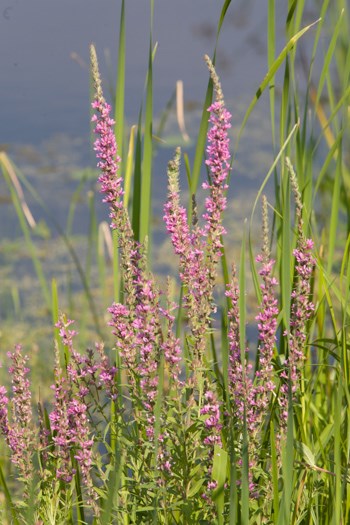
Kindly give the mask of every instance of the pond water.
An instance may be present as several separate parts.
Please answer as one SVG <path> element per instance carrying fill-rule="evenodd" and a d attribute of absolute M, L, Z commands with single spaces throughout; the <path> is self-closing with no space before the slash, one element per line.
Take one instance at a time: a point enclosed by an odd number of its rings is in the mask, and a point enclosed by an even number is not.
<path fill-rule="evenodd" d="M 98 53 L 107 99 L 115 82 L 118 40 L 120 1 L 62 0 L 58 2 L 13 0 L 2 1 L 0 11 L 0 42 L 1 68 L 0 143 L 38 192 L 61 227 L 65 228 L 71 198 L 85 169 L 95 166 L 90 144 L 88 55 L 90 42 L 94 42 Z M 183 80 L 186 129 L 191 140 L 185 148 L 191 158 L 207 83 L 208 74 L 202 58 L 205 53 L 212 55 L 222 2 L 210 0 L 156 0 L 153 39 L 158 45 L 154 66 L 154 114 L 156 123 L 172 94 L 177 80 Z M 221 33 L 218 50 L 217 69 L 221 78 L 227 104 L 233 115 L 232 138 L 236 137 L 245 111 L 267 69 L 266 46 L 267 6 L 260 0 L 236 0 L 230 5 Z M 228 215 L 230 239 L 240 243 L 243 219 L 250 216 L 251 205 L 273 158 L 269 117 L 269 104 L 267 96 L 263 96 L 249 121 L 236 155 L 230 190 Z M 20 305 L 33 305 L 41 295 L 32 279 L 30 258 L 25 250 L 19 251 L 15 240 L 21 237 L 21 231 L 5 182 L 0 179 L 0 256 L 1 274 L 5 284 L 0 306 L 0 315 L 4 321 L 16 308 L 10 305 L 18 295 Z M 148 52 L 150 9 L 147 0 L 128 0 L 126 6 L 126 120 L 129 126 L 136 123 L 144 89 Z M 48 278 L 54 276 L 64 279 L 69 269 L 70 257 L 51 242 L 59 236 L 50 220 L 30 194 L 25 193 L 28 204 L 37 222 L 46 221 L 49 228 L 38 239 Z M 166 166 L 180 135 L 173 112 L 165 129 L 164 142 L 158 149 L 154 163 L 154 214 L 158 231 L 164 231 L 160 219 L 166 194 Z M 87 191 L 95 186 L 91 181 L 78 200 L 73 228 L 80 256 L 84 259 L 87 249 L 80 236 L 86 235 L 89 227 L 87 219 Z M 161 233 L 156 237 L 155 263 L 162 273 L 169 269 L 166 258 L 169 251 Z M 276 14 L 278 52 L 284 47 L 284 36 L 285 7 L 279 5 Z M 97 202 L 97 221 L 107 218 L 107 210 Z"/>

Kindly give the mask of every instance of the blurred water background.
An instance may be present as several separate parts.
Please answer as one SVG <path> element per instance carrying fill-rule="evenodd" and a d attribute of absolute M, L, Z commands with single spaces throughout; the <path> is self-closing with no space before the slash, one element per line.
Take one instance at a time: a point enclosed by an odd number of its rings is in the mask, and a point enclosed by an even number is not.
<path fill-rule="evenodd" d="M 94 168 L 95 162 L 91 145 L 90 113 L 89 44 L 94 41 L 99 55 L 106 97 L 110 102 L 113 98 L 116 73 L 120 1 L 62 0 L 58 2 L 14 0 L 10 2 L 2 0 L 0 10 L 0 61 L 1 65 L 0 144 L 40 195 L 61 227 L 65 230 L 72 197 L 82 180 L 86 181 L 77 196 L 72 230 L 76 249 L 84 266 L 88 250 L 86 239 L 89 229 L 88 195 L 97 191 Z M 154 169 L 153 215 L 156 232 L 154 243 L 154 270 L 163 275 L 172 271 L 173 257 L 166 241 L 161 216 L 166 193 L 166 166 L 179 142 L 192 160 L 208 75 L 203 59 L 204 53 L 213 54 L 216 30 L 223 2 L 211 0 L 156 0 L 153 39 L 158 45 L 154 63 L 154 116 L 156 127 L 179 79 L 183 81 L 186 130 L 190 140 L 184 141 L 177 124 L 175 106 L 170 111 L 161 141 L 157 141 Z M 236 0 L 230 5 L 220 36 L 217 57 L 217 70 L 221 79 L 227 104 L 233 116 L 232 139 L 233 146 L 245 112 L 267 70 L 267 2 L 259 0 Z M 2 350 L 18 339 L 31 343 L 39 337 L 35 328 L 47 314 L 32 264 L 6 184 L 0 179 L 0 274 L 2 282 L 0 296 L 0 343 Z M 265 93 L 250 118 L 235 155 L 226 221 L 229 243 L 239 246 L 244 218 L 249 216 L 257 191 L 271 164 L 274 156 L 271 137 L 269 99 Z M 144 86 L 147 67 L 150 20 L 149 1 L 129 0 L 126 4 L 126 121 L 128 126 L 136 124 L 141 101 L 144 97 Z M 70 307 L 73 311 L 81 285 L 70 256 L 50 218 L 29 193 L 25 192 L 26 201 L 37 223 L 36 240 L 47 279 L 57 278 L 62 296 L 69 295 Z M 281 1 L 276 8 L 277 54 L 285 44 L 286 7 Z M 108 213 L 97 195 L 95 202 L 97 221 L 107 220 Z M 305 24 L 315 20 L 314 2 L 310 2 Z M 300 44 L 306 51 L 312 44 L 312 31 Z M 281 71 L 276 78 L 277 95 L 283 78 Z M 301 67 L 298 80 L 301 86 L 305 83 Z M 183 174 L 182 183 L 186 191 L 186 179 Z M 16 332 L 11 328 L 15 318 Z"/>

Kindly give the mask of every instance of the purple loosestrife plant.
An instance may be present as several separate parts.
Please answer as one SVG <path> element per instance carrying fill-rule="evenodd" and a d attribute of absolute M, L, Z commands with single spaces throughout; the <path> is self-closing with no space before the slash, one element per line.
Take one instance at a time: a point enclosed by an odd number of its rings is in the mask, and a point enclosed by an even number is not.
<path fill-rule="evenodd" d="M 206 336 L 212 311 L 215 310 L 213 303 L 213 290 L 215 282 L 218 261 L 221 255 L 221 237 L 225 232 L 222 222 L 222 214 L 226 207 L 226 201 L 225 192 L 227 188 L 227 181 L 230 165 L 230 160 L 228 130 L 231 126 L 230 121 L 231 116 L 225 107 L 221 86 L 217 75 L 210 59 L 207 55 L 205 58 L 213 81 L 215 93 L 215 102 L 208 108 L 210 127 L 208 134 L 207 158 L 206 163 L 209 170 L 209 181 L 203 184 L 203 188 L 209 191 L 209 195 L 206 199 L 205 204 L 206 211 L 203 216 L 205 223 L 202 229 L 196 223 L 191 231 L 186 211 L 180 204 L 178 180 L 179 176 L 180 150 L 177 150 L 173 161 L 169 163 L 168 169 L 169 189 L 167 202 L 164 207 L 164 220 L 175 251 L 180 260 L 180 277 L 185 287 L 184 301 L 188 312 L 188 316 L 194 341 L 194 359 L 192 363 L 193 368 L 197 368 L 200 364 L 206 347 Z"/>
<path fill-rule="evenodd" d="M 311 279 L 316 261 L 312 255 L 313 241 L 305 236 L 303 229 L 303 223 L 302 212 L 303 206 L 296 175 L 289 158 L 286 158 L 286 164 L 289 171 L 292 188 L 295 196 L 296 205 L 297 243 L 293 253 L 296 262 L 295 267 L 295 286 L 292 292 L 292 297 L 290 319 L 290 329 L 284 334 L 288 339 L 288 357 L 281 375 L 283 382 L 281 386 L 281 395 L 279 399 L 280 405 L 282 409 L 282 418 L 285 425 L 287 421 L 288 398 L 289 386 L 290 383 L 293 398 L 295 398 L 299 389 L 301 377 L 301 368 L 306 357 L 307 337 L 307 325 L 314 312 L 314 305 L 311 299 Z"/>
<path fill-rule="evenodd" d="M 209 290 L 209 275 L 204 256 L 205 250 L 205 245 L 200 228 L 196 226 L 192 231 L 189 226 L 187 213 L 184 207 L 180 205 L 179 187 L 178 183 L 181 151 L 177 148 L 174 159 L 168 163 L 168 200 L 164 207 L 164 220 L 176 254 L 180 257 L 180 279 L 185 287 L 184 302 L 187 312 L 193 339 L 194 353 L 191 365 L 192 369 L 200 368 L 202 358 L 206 345 L 206 334 L 212 309 Z"/>
<path fill-rule="evenodd" d="M 70 453 L 71 447 L 70 424 L 68 414 L 68 408 L 70 400 L 70 392 L 66 377 L 64 375 L 59 362 L 59 352 L 56 348 L 56 362 L 54 371 L 55 383 L 51 388 L 54 392 L 55 401 L 53 409 L 49 415 L 50 422 L 53 435 L 52 439 L 55 446 L 54 456 L 56 460 L 56 473 L 57 479 L 61 480 L 67 483 L 71 482 L 76 471 L 72 466 Z"/>
<path fill-rule="evenodd" d="M 215 101 L 208 109 L 210 116 L 209 120 L 210 126 L 208 134 L 207 158 L 206 163 L 209 169 L 209 182 L 204 182 L 202 186 L 204 189 L 209 190 L 209 195 L 205 202 L 206 212 L 203 216 L 206 221 L 204 228 L 204 232 L 208 237 L 208 243 L 207 256 L 209 259 L 208 264 L 211 280 L 214 281 L 216 273 L 216 265 L 221 255 L 222 244 L 220 237 L 227 232 L 222 225 L 222 215 L 227 203 L 225 192 L 228 188 L 227 181 L 229 173 L 231 156 L 229 150 L 229 142 L 228 131 L 231 127 L 231 115 L 225 106 L 223 95 L 220 82 L 210 58 L 206 55 L 205 59 L 210 72 L 214 87 L 215 93 Z"/>
<path fill-rule="evenodd" d="M 53 433 L 53 440 L 57 448 L 57 462 L 59 466 L 57 470 L 57 478 L 69 483 L 76 471 L 75 467 L 72 463 L 72 453 L 80 469 L 83 483 L 86 488 L 89 499 L 88 503 L 92 505 L 96 516 L 100 513 L 96 502 L 97 494 L 94 488 L 91 473 L 93 462 L 93 449 L 94 440 L 91 435 L 91 424 L 88 412 L 88 404 L 87 397 L 91 392 L 93 388 L 97 389 L 99 384 L 98 374 L 101 370 L 101 364 L 96 362 L 92 351 L 88 351 L 86 355 L 82 356 L 75 350 L 73 340 L 77 332 L 70 327 L 74 322 L 61 316 L 57 324 L 62 342 L 68 352 L 69 360 L 65 375 L 60 367 L 58 352 L 56 352 L 55 384 L 52 388 L 55 392 L 55 406 L 50 415 L 51 427 Z M 105 373 L 106 361 L 103 366 Z"/>
<path fill-rule="evenodd" d="M 218 262 L 221 256 L 222 243 L 220 238 L 225 232 L 222 222 L 222 215 L 226 207 L 226 199 L 225 194 L 230 166 L 230 160 L 228 130 L 231 126 L 230 121 L 231 116 L 225 107 L 221 86 L 217 75 L 209 57 L 205 57 L 215 89 L 215 101 L 208 109 L 210 114 L 207 152 L 208 180 L 202 187 L 210 193 L 205 201 L 204 226 L 198 225 L 195 208 L 193 225 L 190 227 L 186 210 L 180 203 L 179 176 L 181 151 L 177 149 L 174 158 L 168 165 L 168 198 L 164 208 L 164 220 L 175 252 L 179 257 L 180 278 L 184 286 L 184 305 L 187 311 L 187 316 L 192 337 L 189 341 L 192 353 L 189 365 L 193 374 L 187 379 L 188 386 L 197 387 L 199 392 L 200 413 L 203 422 L 202 439 L 207 449 L 204 453 L 206 457 L 206 486 L 208 493 L 202 494 L 206 500 L 211 501 L 210 492 L 217 487 L 211 480 L 211 466 L 215 445 L 222 446 L 221 435 L 222 426 L 219 401 L 214 386 L 207 377 L 203 365 L 203 357 L 205 353 L 212 312 L 215 311 L 213 296 Z M 195 396 L 188 405 L 196 404 Z"/>
<path fill-rule="evenodd" d="M 255 259 L 262 265 L 259 274 L 262 279 L 261 287 L 262 298 L 260 306 L 260 311 L 256 319 L 258 321 L 259 341 L 258 351 L 259 353 L 259 368 L 256 373 L 256 406 L 260 422 L 266 414 L 267 409 L 271 400 L 271 393 L 275 391 L 274 373 L 273 364 L 274 349 L 276 341 L 277 317 L 279 312 L 278 307 L 278 301 L 276 297 L 276 288 L 278 284 L 277 280 L 273 275 L 274 261 L 271 257 L 269 245 L 268 225 L 267 202 L 266 197 L 263 195 L 263 248 L 262 253 Z"/>
<path fill-rule="evenodd" d="M 238 471 L 242 466 L 242 459 L 241 459 L 244 424 L 244 420 L 246 420 L 248 435 L 249 471 L 249 489 L 252 494 L 255 490 L 255 485 L 253 481 L 253 470 L 256 464 L 254 451 L 252 446 L 253 444 L 249 437 L 256 434 L 256 427 L 258 415 L 256 408 L 256 392 L 250 374 L 252 367 L 248 361 L 246 355 L 241 356 L 240 329 L 240 322 L 239 299 L 240 293 L 236 277 L 236 271 L 233 265 L 231 281 L 227 287 L 225 294 L 231 302 L 231 306 L 228 312 L 229 324 L 228 336 L 229 348 L 229 368 L 228 372 L 230 401 L 229 405 L 231 409 L 229 423 L 232 427 L 232 432 L 237 450 L 237 461 Z M 241 480 L 237 479 L 237 485 L 241 485 Z"/>
<path fill-rule="evenodd" d="M 234 426 L 237 436 L 242 434 L 245 410 L 246 412 L 248 430 L 253 430 L 256 417 L 254 407 L 255 403 L 253 385 L 249 373 L 251 369 L 250 363 L 246 362 L 246 355 L 242 363 L 240 336 L 240 322 L 239 299 L 240 293 L 236 277 L 236 270 L 233 266 L 231 281 L 227 287 L 225 294 L 231 301 L 231 306 L 228 312 L 229 324 L 228 336 L 229 346 L 229 368 L 228 372 L 230 401 Z"/>
<path fill-rule="evenodd" d="M 101 190 L 105 195 L 104 201 L 108 203 L 110 208 L 111 227 L 117 230 L 122 263 L 125 294 L 125 304 L 114 303 L 109 310 L 112 316 L 111 324 L 116 339 L 116 346 L 129 375 L 133 399 L 141 403 L 144 414 L 145 429 L 147 438 L 152 441 L 154 436 L 154 409 L 158 386 L 158 368 L 161 358 L 164 341 L 161 322 L 164 312 L 160 306 L 159 293 L 152 278 L 147 271 L 147 261 L 144 247 L 135 241 L 128 214 L 121 199 L 123 194 L 122 179 L 117 172 L 120 159 L 117 155 L 117 147 L 113 129 L 114 121 L 109 117 L 110 107 L 105 101 L 103 97 L 95 49 L 91 45 L 91 56 L 92 72 L 95 85 L 95 99 L 92 105 L 96 112 L 92 120 L 96 123 L 95 132 L 99 137 L 95 143 L 95 150 L 99 162 Z"/>
<path fill-rule="evenodd" d="M 240 336 L 239 329 L 240 322 L 239 301 L 239 291 L 234 268 L 233 272 L 233 278 L 226 292 L 231 302 L 231 307 L 228 313 L 230 321 L 228 336 L 229 340 L 229 380 L 230 404 L 235 425 L 236 439 L 240 441 L 244 423 L 244 414 L 247 422 L 248 436 L 249 469 L 250 491 L 252 496 L 257 497 L 256 486 L 253 480 L 255 471 L 258 465 L 260 449 L 260 441 L 263 429 L 262 425 L 267 416 L 271 400 L 271 395 L 275 390 L 274 371 L 272 363 L 276 336 L 278 310 L 275 289 L 278 283 L 272 274 L 274 262 L 270 255 L 268 231 L 267 202 L 263 196 L 263 250 L 256 260 L 263 265 L 259 272 L 262 279 L 261 287 L 262 297 L 259 314 L 256 318 L 258 322 L 259 340 L 258 350 L 259 354 L 258 368 L 253 381 L 251 377 L 251 366 L 246 360 L 242 363 Z"/>
<path fill-rule="evenodd" d="M 33 468 L 32 457 L 35 444 L 35 434 L 33 428 L 30 383 L 28 377 L 29 369 L 26 365 L 28 357 L 23 355 L 21 345 L 16 345 L 13 352 L 8 352 L 8 356 L 11 360 L 12 364 L 9 368 L 9 374 L 11 378 L 13 396 L 10 402 L 8 398 L 5 387 L 0 387 L 0 427 L 2 432 L 11 451 L 11 460 L 18 468 L 20 476 L 25 483 L 27 487 L 33 478 Z M 11 422 L 8 413 L 8 408 L 9 404 L 11 408 Z M 27 495 L 27 488 L 25 492 Z"/>

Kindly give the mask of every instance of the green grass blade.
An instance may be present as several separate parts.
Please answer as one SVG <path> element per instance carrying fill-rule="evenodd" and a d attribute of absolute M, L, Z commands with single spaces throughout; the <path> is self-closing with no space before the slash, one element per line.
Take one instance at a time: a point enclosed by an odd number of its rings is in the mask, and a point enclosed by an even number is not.
<path fill-rule="evenodd" d="M 153 101 L 153 70 L 152 47 L 152 33 L 150 37 L 149 57 L 146 95 L 145 122 L 142 169 L 140 215 L 140 239 L 142 243 L 145 239 L 145 238 L 150 236 L 150 230 L 152 203 L 151 193 L 152 183 L 152 173 L 153 151 L 152 139 Z"/>
<path fill-rule="evenodd" d="M 207 110 L 211 103 L 213 92 L 213 87 L 211 79 L 209 79 L 205 98 L 199 130 L 197 137 L 195 156 L 192 169 L 191 188 L 191 193 L 195 194 L 198 187 L 200 176 L 201 167 L 205 149 L 207 131 L 208 129 L 208 114 Z M 228 8 L 232 0 L 226 0 L 221 11 L 220 17 L 218 22 L 216 36 L 216 43 L 212 62 L 215 67 L 216 48 L 217 47 L 221 30 Z M 189 217 L 191 217 L 191 207 L 189 207 Z"/>
<path fill-rule="evenodd" d="M 282 172 L 284 175 L 282 182 L 283 200 L 281 234 L 281 262 L 280 266 L 281 284 L 280 282 L 281 290 L 281 301 L 285 328 L 289 327 L 292 284 L 291 283 L 291 248 L 292 244 L 291 233 L 291 222 L 290 199 L 290 183 L 287 171 L 282 166 Z"/>
<path fill-rule="evenodd" d="M 3 176 L 11 194 L 12 201 L 15 208 L 20 225 L 27 245 L 29 250 L 35 271 L 37 275 L 48 310 L 51 308 L 51 298 L 49 289 L 40 260 L 37 254 L 37 250 L 32 240 L 30 229 L 18 194 L 13 184 L 13 180 L 10 172 L 16 173 L 11 163 L 5 153 L 1 153 L 0 162 L 2 169 Z"/>
<path fill-rule="evenodd" d="M 125 59 L 126 55 L 125 42 L 125 0 L 122 0 L 121 7 L 119 33 L 118 60 L 116 88 L 115 103 L 115 132 L 116 140 L 121 156 L 123 153 L 124 122 L 125 87 Z"/>
<path fill-rule="evenodd" d="M 237 139 L 235 149 L 236 151 L 246 124 L 256 104 L 264 91 L 269 84 L 291 50 L 296 44 L 300 38 L 316 24 L 318 23 L 318 20 L 313 23 L 305 27 L 292 37 L 284 48 L 273 63 L 269 69 L 264 79 L 259 86 L 254 97 L 251 102 L 244 116 Z"/>
<path fill-rule="evenodd" d="M 142 165 L 142 131 L 141 133 L 142 125 L 142 108 L 141 106 L 139 113 L 138 123 L 137 130 L 135 151 L 134 174 L 133 194 L 132 209 L 132 226 L 134 234 L 135 240 L 140 241 L 140 224 L 141 220 L 140 216 L 141 202 L 141 187 Z"/>
<path fill-rule="evenodd" d="M 199 183 L 201 166 L 205 148 L 207 132 L 208 128 L 208 114 L 207 109 L 210 105 L 212 100 L 213 90 L 213 86 L 210 78 L 208 85 L 204 105 L 203 107 L 201 121 L 199 131 L 197 137 L 195 156 L 192 169 L 191 186 L 191 194 L 195 194 Z M 188 212 L 190 219 L 192 210 L 190 205 Z"/>
<path fill-rule="evenodd" d="M 241 361 L 243 369 L 245 375 L 246 348 L 246 296 L 245 271 L 246 271 L 245 267 L 246 261 L 245 262 L 246 238 L 246 232 L 245 227 L 247 222 L 245 219 L 244 224 L 244 228 L 242 241 L 240 262 L 239 277 L 239 288 L 240 292 L 239 299 L 240 325 L 239 324 L 240 335 L 240 339 Z"/>
<path fill-rule="evenodd" d="M 245 405 L 244 414 L 243 432 L 242 449 L 242 473 L 241 496 L 241 525 L 249 525 L 249 464 L 248 441 L 247 419 L 246 412 L 246 407 Z"/>
<path fill-rule="evenodd" d="M 224 4 L 222 8 L 218 24 L 217 28 L 217 32 L 216 41 L 218 41 L 218 39 L 222 26 L 224 20 L 229 6 L 231 2 L 231 0 L 225 0 Z"/>
<path fill-rule="evenodd" d="M 277 455 L 275 435 L 274 422 L 272 419 L 270 422 L 270 433 L 271 455 L 271 470 L 273 489 L 273 499 L 274 519 L 274 523 L 277 525 L 278 521 L 279 511 L 279 498 L 278 475 L 278 468 Z"/>
<path fill-rule="evenodd" d="M 70 201 L 69 209 L 67 217 L 66 228 L 66 233 L 68 237 L 72 234 L 73 224 L 76 208 L 77 205 L 81 198 L 81 194 L 83 189 L 86 182 L 86 176 L 82 176 L 80 181 L 78 185 L 78 186 L 74 192 Z"/>
<path fill-rule="evenodd" d="M 286 441 L 285 445 L 282 449 L 282 470 L 284 490 L 283 491 L 283 497 L 279 514 L 278 525 L 284 525 L 290 522 L 292 495 L 293 489 L 294 455 L 294 433 L 293 410 L 293 404 L 291 388 L 291 384 L 289 385 L 288 408 L 288 413 L 286 435 Z"/>
<path fill-rule="evenodd" d="M 246 279 L 245 272 L 245 266 L 246 262 L 245 258 L 246 244 L 246 232 L 244 227 L 241 251 L 239 278 L 239 286 L 240 292 L 239 301 L 240 323 L 239 329 L 240 331 L 240 341 L 241 359 L 243 374 L 243 381 L 246 382 L 246 287 L 245 283 Z M 242 474 L 241 497 L 241 521 L 242 525 L 249 525 L 249 468 L 248 445 L 248 436 L 246 416 L 246 408 L 245 406 L 244 415 L 242 453 Z M 247 221 L 245 219 L 245 227 Z"/>
<path fill-rule="evenodd" d="M 133 161 L 135 149 L 135 137 L 136 125 L 133 125 L 130 130 L 130 134 L 128 151 L 125 170 L 124 183 L 124 193 L 123 200 L 124 206 L 127 210 L 129 204 L 131 188 L 132 171 L 133 165 Z"/>
<path fill-rule="evenodd" d="M 52 314 L 53 329 L 54 333 L 54 339 L 55 343 L 60 350 L 60 354 L 62 350 L 63 350 L 61 338 L 59 336 L 59 328 L 56 327 L 56 323 L 58 322 L 59 316 L 59 306 L 58 296 L 57 283 L 55 279 L 52 279 L 51 293 L 52 297 L 52 304 L 51 308 Z"/>
<path fill-rule="evenodd" d="M 235 450 L 234 440 L 233 429 L 231 429 L 230 434 L 230 458 L 231 462 L 230 467 L 230 483 L 229 516 L 229 525 L 237 525 L 237 510 L 238 506 L 237 487 L 237 483 L 236 462 L 237 460 Z"/>
<path fill-rule="evenodd" d="M 224 523 L 223 519 L 224 505 L 224 486 L 226 481 L 227 475 L 227 471 L 228 455 L 226 451 L 219 446 L 215 444 L 214 451 L 212 471 L 212 478 L 217 484 L 216 488 L 213 494 L 213 499 L 215 503 L 217 509 L 218 519 L 218 525 L 223 525 Z"/>
<path fill-rule="evenodd" d="M 275 59 L 275 49 L 276 45 L 275 38 L 276 38 L 275 31 L 275 0 L 268 0 L 268 15 L 267 38 L 267 46 L 268 66 L 268 70 L 270 70 Z M 272 139 L 273 147 L 275 147 L 275 82 L 275 75 L 272 76 L 269 82 L 270 113 L 271 129 L 272 135 Z"/>
<path fill-rule="evenodd" d="M 323 66 L 320 77 L 318 83 L 315 105 L 317 107 L 320 99 L 321 93 L 322 93 L 325 81 L 329 73 L 330 64 L 334 53 L 338 38 L 341 27 L 343 14 L 344 12 L 342 11 L 336 24 L 332 31 L 332 37 L 329 45 L 323 62 Z"/>
<path fill-rule="evenodd" d="M 342 146 L 342 140 L 339 145 L 337 162 L 336 167 L 334 180 L 332 200 L 332 207 L 331 212 L 329 232 L 328 251 L 328 257 L 327 270 L 329 274 L 331 274 L 334 261 L 335 248 L 337 237 L 337 232 L 339 211 L 340 191 L 341 187 L 342 167 Z"/>
<path fill-rule="evenodd" d="M 190 191 L 192 186 L 191 179 L 192 181 L 191 169 L 189 159 L 187 153 L 183 153 L 185 168 L 187 178 L 188 186 L 188 187 Z M 191 202 L 192 200 L 192 196 L 190 194 L 189 198 Z"/>
<path fill-rule="evenodd" d="M 341 429 L 342 409 L 343 387 L 342 371 L 340 369 L 338 373 L 338 378 L 335 395 L 334 418 L 334 425 L 333 429 L 334 435 L 334 460 L 335 482 L 335 496 L 333 510 L 333 517 L 332 524 L 334 525 L 342 523 L 341 517 L 342 497 L 342 467 L 341 440 L 342 434 Z"/>
<path fill-rule="evenodd" d="M 17 517 L 17 513 L 16 513 L 9 489 L 7 485 L 5 477 L 3 473 L 2 466 L 0 463 L 0 483 L 2 487 L 7 505 L 8 508 L 12 516 L 12 520 L 13 524 L 18 525 L 19 525 L 19 521 Z"/>
<path fill-rule="evenodd" d="M 282 157 L 291 140 L 299 127 L 297 122 L 293 127 L 284 143 L 283 144 L 275 159 L 263 181 L 260 187 L 254 202 L 252 209 L 249 225 L 249 233 L 248 242 L 250 258 L 250 263 L 252 274 L 255 291 L 259 304 L 261 301 L 261 292 L 258 278 L 253 250 L 252 234 L 253 232 L 253 221 L 256 208 L 264 189 L 272 174 L 274 174 L 276 169 L 277 165 Z"/>
<path fill-rule="evenodd" d="M 95 327 L 97 333 L 102 337 L 102 333 L 100 328 L 98 315 L 94 300 L 90 290 L 89 284 L 79 258 L 70 239 L 66 234 L 46 204 L 38 193 L 24 176 L 20 173 L 18 173 L 18 177 L 33 197 L 43 210 L 52 223 L 65 244 L 70 255 L 73 261 L 79 276 L 87 299 L 89 304 L 91 314 Z M 47 291 L 48 297 L 48 311 L 51 307 L 51 294 L 47 285 L 39 259 L 36 256 L 36 252 L 34 244 L 32 243 L 29 231 L 28 230 L 29 240 L 31 243 L 34 257 L 37 263 L 35 267 L 40 283 L 44 286 Z M 22 219 L 24 228 L 27 229 L 27 225 L 22 211 Z M 0 153 L 0 162 L 3 166 L 2 162 L 4 153 Z"/>

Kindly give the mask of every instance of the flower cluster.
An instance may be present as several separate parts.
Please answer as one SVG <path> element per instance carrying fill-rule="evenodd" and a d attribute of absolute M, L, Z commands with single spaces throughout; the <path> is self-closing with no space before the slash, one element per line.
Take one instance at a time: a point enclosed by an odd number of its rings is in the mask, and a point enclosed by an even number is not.
<path fill-rule="evenodd" d="M 295 397 L 301 377 L 301 367 L 306 356 L 307 330 L 307 324 L 314 311 L 314 305 L 311 299 L 311 279 L 314 268 L 316 262 L 312 254 L 313 245 L 313 241 L 305 236 L 303 228 L 303 219 L 302 215 L 303 205 L 296 175 L 292 165 L 290 159 L 286 157 L 286 164 L 290 174 L 291 185 L 295 196 L 296 206 L 297 240 L 297 245 L 293 252 L 295 259 L 295 275 L 296 273 L 295 286 L 291 295 L 290 327 L 284 334 L 288 341 L 288 356 L 286 360 L 284 368 L 281 373 L 281 378 L 283 382 L 281 386 L 281 395 L 278 400 L 282 410 L 282 417 L 285 425 L 287 421 L 288 410 L 289 388 L 293 397 Z"/>
<path fill-rule="evenodd" d="M 277 279 L 273 276 L 274 262 L 270 255 L 268 230 L 267 201 L 265 196 L 263 196 L 263 248 L 262 253 L 255 259 L 262 265 L 259 274 L 263 280 L 260 286 L 262 297 L 260 307 L 260 311 L 256 318 L 258 322 L 259 340 L 258 353 L 259 351 L 259 368 L 256 372 L 257 383 L 256 388 L 257 399 L 256 400 L 257 409 L 261 416 L 265 414 L 270 401 L 270 395 L 275 389 L 273 364 L 272 363 L 276 341 L 277 317 L 279 312 L 278 305 L 278 301 L 276 297 L 276 290 L 278 283 Z"/>
<path fill-rule="evenodd" d="M 135 241 L 128 214 L 122 203 L 122 180 L 118 173 L 118 166 L 120 159 L 117 155 L 117 147 L 113 129 L 114 121 L 109 116 L 110 107 L 103 98 L 96 54 L 93 46 L 91 46 L 91 54 L 92 70 L 96 91 L 95 99 L 91 106 L 98 112 L 92 118 L 96 124 L 95 131 L 99 136 L 95 143 L 95 149 L 99 162 L 101 190 L 105 195 L 104 202 L 108 203 L 110 209 L 111 227 L 117 230 L 122 263 L 125 294 L 125 304 L 114 303 L 109 309 L 112 317 L 110 324 L 117 339 L 116 345 L 131 380 L 132 394 L 135 400 L 142 403 L 148 439 L 152 440 L 154 435 L 154 416 L 153 412 L 158 385 L 158 369 L 163 338 L 161 323 L 163 309 L 160 308 L 158 291 L 152 278 L 148 273 L 145 249 L 142 245 Z M 134 380 L 137 372 L 139 381 Z"/>
<path fill-rule="evenodd" d="M 169 163 L 168 170 L 169 189 L 167 202 L 164 207 L 164 220 L 174 248 L 175 253 L 180 257 L 180 277 L 185 287 L 184 303 L 187 309 L 192 332 L 194 339 L 195 359 L 196 367 L 200 363 L 206 344 L 205 338 L 213 309 L 213 290 L 215 282 L 217 264 L 220 257 L 222 248 L 221 237 L 225 232 L 222 222 L 222 214 L 226 207 L 226 199 L 225 194 L 230 166 L 230 159 L 228 130 L 231 126 L 230 121 L 231 116 L 225 107 L 220 82 L 210 59 L 206 58 L 213 82 L 216 96 L 214 103 L 208 108 L 210 127 L 208 134 L 207 158 L 206 163 L 209 170 L 209 181 L 203 184 L 203 188 L 210 192 L 205 202 L 204 225 L 202 229 L 196 223 L 191 231 L 186 211 L 180 204 L 178 179 L 179 175 L 180 149 L 176 151 L 174 160 Z"/>
<path fill-rule="evenodd" d="M 242 359 L 240 330 L 239 291 L 235 273 L 235 268 L 233 268 L 231 281 L 227 287 L 225 294 L 231 302 L 231 306 L 228 312 L 228 317 L 230 321 L 228 333 L 229 349 L 229 368 L 228 372 L 229 382 L 230 403 L 234 420 L 235 430 L 239 436 L 242 431 L 245 418 L 246 419 L 248 431 L 255 432 L 255 425 L 257 417 L 257 412 L 255 408 L 256 402 L 255 400 L 256 394 L 250 375 L 251 365 L 246 358 L 247 349 Z"/>
<path fill-rule="evenodd" d="M 4 436 L 11 451 L 11 460 L 18 468 L 22 478 L 27 483 L 31 481 L 33 472 L 32 455 L 35 438 L 32 426 L 32 414 L 30 384 L 28 377 L 29 369 L 26 365 L 29 357 L 22 354 L 22 349 L 21 345 L 16 345 L 14 351 L 8 353 L 8 357 L 12 360 L 12 364 L 9 368 L 9 373 L 11 377 L 13 397 L 11 403 L 12 421 L 9 420 L 8 413 L 9 401 L 5 387 L 1 387 L 0 392 L 0 425 L 1 431 Z"/>
<path fill-rule="evenodd" d="M 290 330 L 284 334 L 287 337 L 289 346 L 289 352 L 284 369 L 281 374 L 281 378 L 285 380 L 281 387 L 282 396 L 280 397 L 279 402 L 282 408 L 284 421 L 287 422 L 287 413 L 289 385 L 290 384 L 293 397 L 297 391 L 300 378 L 300 372 L 302 364 L 306 356 L 305 353 L 307 341 L 307 324 L 314 311 L 314 303 L 310 300 L 311 292 L 311 279 L 315 261 L 312 255 L 313 241 L 302 236 L 298 241 L 297 247 L 293 252 L 296 262 L 295 266 L 296 278 L 296 286 L 291 295 L 292 299 L 290 321 Z"/>

